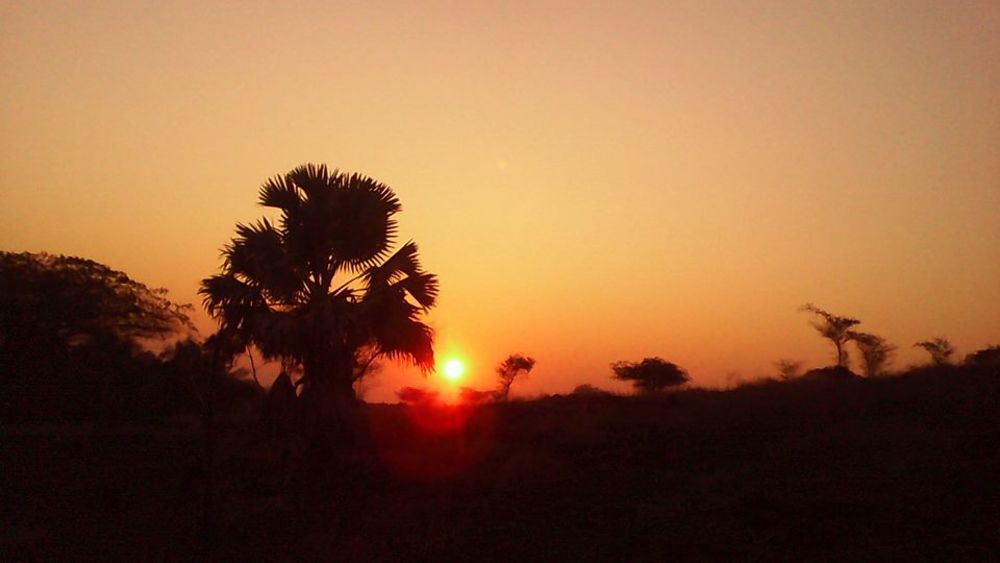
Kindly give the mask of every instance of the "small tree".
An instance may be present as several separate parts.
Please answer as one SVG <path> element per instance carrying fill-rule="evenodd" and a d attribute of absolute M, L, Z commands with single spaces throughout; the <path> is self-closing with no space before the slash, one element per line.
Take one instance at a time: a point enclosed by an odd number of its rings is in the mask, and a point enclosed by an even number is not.
<path fill-rule="evenodd" d="M 951 357 L 956 351 L 948 339 L 941 337 L 937 337 L 931 340 L 916 342 L 913 347 L 918 347 L 923 349 L 929 353 L 933 364 L 937 366 L 949 364 Z"/>
<path fill-rule="evenodd" d="M 610 365 L 614 373 L 613 378 L 622 381 L 630 381 L 638 392 L 646 394 L 658 393 L 669 387 L 676 387 L 689 381 L 689 377 L 686 371 L 674 364 L 657 357 L 643 359 L 639 363 L 620 361 Z"/>
<path fill-rule="evenodd" d="M 890 363 L 896 347 L 877 335 L 861 332 L 849 331 L 848 336 L 855 344 L 861 354 L 864 374 L 869 377 L 874 377 L 883 374 L 886 366 Z"/>
<path fill-rule="evenodd" d="M 811 323 L 823 337 L 829 339 L 834 345 L 836 349 L 836 367 L 841 368 L 848 368 L 848 355 L 844 345 L 850 340 L 849 331 L 854 326 L 860 324 L 859 320 L 853 318 L 834 315 L 811 304 L 806 304 L 799 309 L 813 314 L 819 317 Z"/>
<path fill-rule="evenodd" d="M 777 370 L 780 378 L 784 380 L 789 380 L 794 379 L 800 376 L 803 363 L 804 362 L 785 359 L 780 359 L 773 364 Z"/>
<path fill-rule="evenodd" d="M 499 365 L 496 369 L 499 379 L 499 387 L 496 395 L 498 400 L 502 401 L 506 401 L 508 397 L 510 388 L 515 379 L 522 373 L 526 376 L 533 368 L 536 362 L 533 358 L 519 354 L 512 354 Z"/>

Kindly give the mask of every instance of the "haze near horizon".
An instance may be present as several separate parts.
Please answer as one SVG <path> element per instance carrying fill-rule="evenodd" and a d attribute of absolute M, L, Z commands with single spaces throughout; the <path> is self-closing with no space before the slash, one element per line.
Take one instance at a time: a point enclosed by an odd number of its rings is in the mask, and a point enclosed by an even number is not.
<path fill-rule="evenodd" d="M 897 367 L 924 359 L 911 343 L 943 334 L 964 354 L 998 341 L 1000 325 L 1000 6 L 991 2 L 847 4 L 636 3 L 614 9 L 594 3 L 543 3 L 513 7 L 441 3 L 418 7 L 405 3 L 204 6 L 195 2 L 143 7 L 126 2 L 0 4 L 0 203 L 0 247 L 13 251 L 45 251 L 97 259 L 151 286 L 167 286 L 174 301 L 199 304 L 198 281 L 219 270 L 219 250 L 232 236 L 234 224 L 266 215 L 254 202 L 261 182 L 307 161 L 365 173 L 393 187 L 403 203 L 399 240 L 416 239 L 425 268 L 441 277 L 441 301 L 429 318 L 438 332 L 437 355 L 465 359 L 468 386 L 491 387 L 493 366 L 513 351 L 539 359 L 529 379 L 514 384 L 512 395 L 563 392 L 583 383 L 624 390 L 610 381 L 610 362 L 659 355 L 688 369 L 697 385 L 721 385 L 735 372 L 748 379 L 773 373 L 771 362 L 788 357 L 817 367 L 831 363 L 831 351 L 797 308 L 807 301 L 863 321 L 861 328 L 884 336 L 900 348 Z M 369 399 L 392 400 L 396 388 L 425 384 L 414 371 L 388 365 Z M 199 322 L 206 334 L 213 326 L 199 306 Z"/>

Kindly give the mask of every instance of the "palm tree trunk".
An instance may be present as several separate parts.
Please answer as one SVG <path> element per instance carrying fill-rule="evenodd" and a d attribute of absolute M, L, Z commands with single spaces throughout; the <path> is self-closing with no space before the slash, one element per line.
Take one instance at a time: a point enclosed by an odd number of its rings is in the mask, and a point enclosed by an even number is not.
<path fill-rule="evenodd" d="M 326 443 L 337 451 L 345 451 L 354 447 L 360 433 L 359 422 L 359 407 L 353 387 L 349 370 L 334 368 L 335 363 L 326 358 L 304 362 L 305 377 L 309 384 L 303 391 L 302 397 L 307 419 L 316 438 Z"/>

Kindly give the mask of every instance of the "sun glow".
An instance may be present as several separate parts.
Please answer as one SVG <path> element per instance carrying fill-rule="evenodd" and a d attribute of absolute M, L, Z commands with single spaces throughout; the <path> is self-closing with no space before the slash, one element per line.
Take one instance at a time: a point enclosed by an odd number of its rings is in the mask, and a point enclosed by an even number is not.
<path fill-rule="evenodd" d="M 453 382 L 461 378 L 465 371 L 465 367 L 462 361 L 458 359 L 450 359 L 443 365 L 443 373 L 444 377 Z"/>

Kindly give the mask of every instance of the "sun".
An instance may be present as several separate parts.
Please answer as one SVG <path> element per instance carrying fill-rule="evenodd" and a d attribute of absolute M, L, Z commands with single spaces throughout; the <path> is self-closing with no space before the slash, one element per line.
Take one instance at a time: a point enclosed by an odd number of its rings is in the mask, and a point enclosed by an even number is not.
<path fill-rule="evenodd" d="M 465 371 L 465 367 L 462 361 L 458 359 L 450 359 L 443 365 L 443 374 L 445 378 L 452 381 L 456 381 L 461 378 Z"/>

